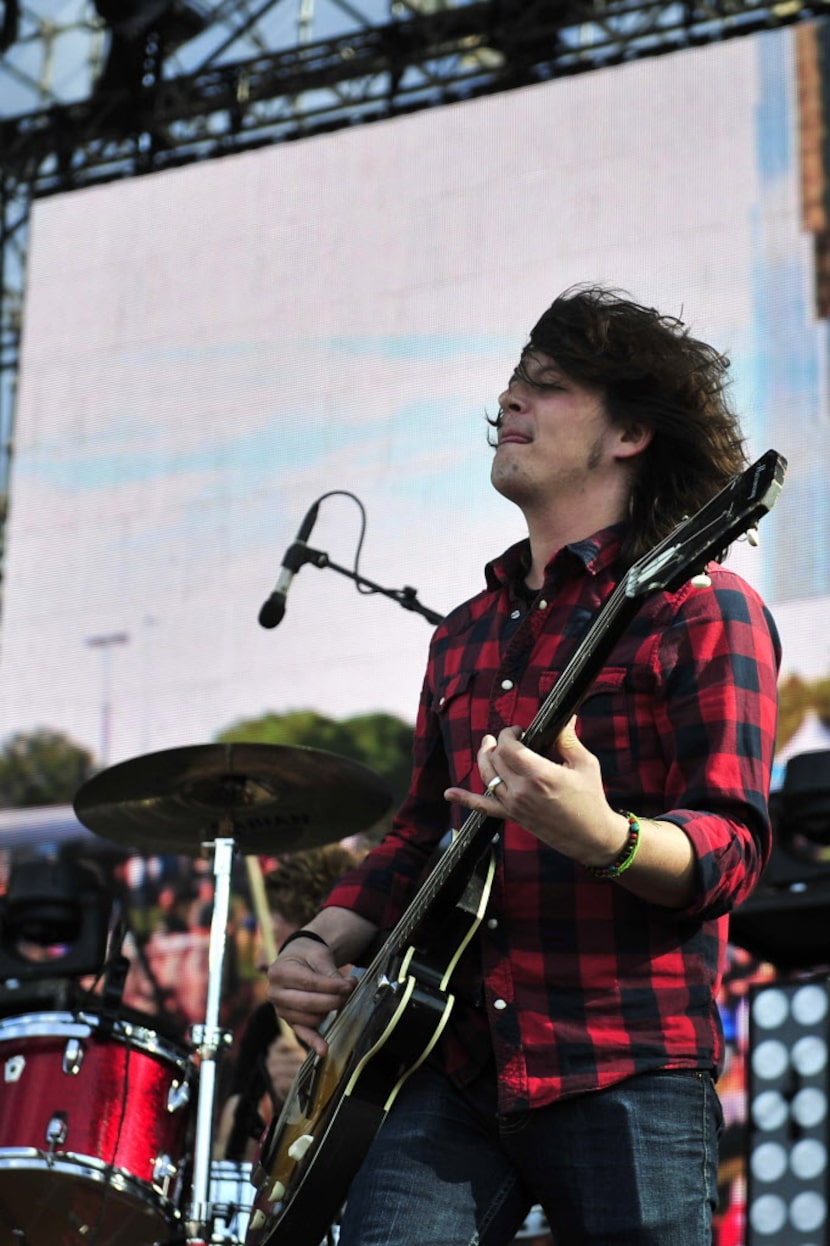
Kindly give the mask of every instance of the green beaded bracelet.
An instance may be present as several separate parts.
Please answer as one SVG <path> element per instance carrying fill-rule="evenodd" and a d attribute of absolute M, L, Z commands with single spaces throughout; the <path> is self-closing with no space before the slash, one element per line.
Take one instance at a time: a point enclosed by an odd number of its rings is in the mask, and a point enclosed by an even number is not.
<path fill-rule="evenodd" d="M 603 867 L 587 867 L 589 871 L 594 877 L 602 879 L 616 879 L 628 869 L 634 861 L 638 850 L 640 838 L 640 823 L 635 815 L 627 811 L 619 811 L 627 818 L 629 826 L 629 833 L 624 846 L 617 858 L 610 865 Z"/>

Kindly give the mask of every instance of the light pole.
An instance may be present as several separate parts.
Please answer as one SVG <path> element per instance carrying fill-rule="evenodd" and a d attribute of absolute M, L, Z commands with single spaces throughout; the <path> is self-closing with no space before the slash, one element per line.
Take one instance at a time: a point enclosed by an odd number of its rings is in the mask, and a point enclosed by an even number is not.
<path fill-rule="evenodd" d="M 100 764 L 103 769 L 108 765 L 110 745 L 111 723 L 111 650 L 113 646 L 127 644 L 130 638 L 128 633 L 118 632 L 88 637 L 85 642 L 88 646 L 100 650 L 102 662 Z"/>

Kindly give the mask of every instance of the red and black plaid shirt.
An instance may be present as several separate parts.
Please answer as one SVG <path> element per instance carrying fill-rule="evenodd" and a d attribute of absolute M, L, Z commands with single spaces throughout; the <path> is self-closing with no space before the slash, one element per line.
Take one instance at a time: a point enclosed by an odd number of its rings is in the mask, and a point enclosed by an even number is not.
<path fill-rule="evenodd" d="M 446 1068 L 461 1082 L 469 1081 L 495 1056 L 501 1111 L 525 1109 L 605 1086 L 643 1070 L 686 1067 L 719 1069 L 723 1039 L 715 1000 L 723 967 L 729 910 L 749 895 L 770 852 L 767 803 L 776 725 L 779 648 L 775 626 L 758 595 L 732 572 L 714 564 L 710 587 L 648 597 L 581 705 L 577 729 L 582 741 L 599 759 L 610 805 L 681 825 L 693 844 L 697 864 L 695 901 L 682 911 L 645 903 L 614 882 L 600 880 L 511 821 L 500 838 L 495 881 L 484 922 L 451 983 L 459 995 L 442 1053 Z M 618 580 L 619 534 L 612 529 L 562 550 L 549 564 L 543 589 L 530 601 L 522 590 L 528 555 L 525 541 L 486 567 L 487 589 L 448 615 L 433 639 L 417 722 L 412 787 L 389 835 L 332 893 L 327 903 L 352 908 L 384 929 L 392 928 L 422 879 L 428 860 L 450 824 L 460 825 L 467 812 L 449 807 L 442 794 L 450 784 L 483 790 L 474 759 L 482 737 L 514 723 L 525 729 Z"/>

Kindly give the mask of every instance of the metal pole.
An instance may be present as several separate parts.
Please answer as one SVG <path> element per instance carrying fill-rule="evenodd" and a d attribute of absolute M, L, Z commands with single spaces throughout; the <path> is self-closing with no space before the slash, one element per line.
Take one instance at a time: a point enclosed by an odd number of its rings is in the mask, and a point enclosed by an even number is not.
<path fill-rule="evenodd" d="M 215 890 L 209 945 L 208 987 L 204 1027 L 195 1027 L 193 1036 L 200 1058 L 198 1103 L 194 1147 L 194 1163 L 192 1197 L 188 1220 L 188 1242 L 202 1243 L 210 1240 L 212 1211 L 209 1199 L 209 1187 L 216 1087 L 217 1061 L 220 1051 L 228 1042 L 231 1035 L 219 1029 L 219 1020 L 230 897 L 231 872 L 235 840 L 229 837 L 216 838 L 213 847 Z M 224 825 L 219 833 L 230 829 Z"/>

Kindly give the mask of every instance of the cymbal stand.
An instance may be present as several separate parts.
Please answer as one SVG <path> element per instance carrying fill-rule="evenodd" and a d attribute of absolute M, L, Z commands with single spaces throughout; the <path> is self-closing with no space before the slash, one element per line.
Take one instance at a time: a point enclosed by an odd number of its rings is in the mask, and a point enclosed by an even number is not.
<path fill-rule="evenodd" d="M 231 873 L 235 841 L 227 832 L 234 830 L 227 815 L 220 824 L 219 836 L 213 841 L 213 869 L 215 889 L 209 944 L 208 983 L 205 1024 L 193 1028 L 193 1039 L 200 1057 L 198 1107 L 195 1133 L 192 1196 L 187 1225 L 187 1242 L 197 1244 L 207 1243 L 211 1237 L 209 1190 L 216 1087 L 217 1060 L 221 1049 L 229 1044 L 231 1035 L 218 1027 L 229 914 Z"/>

